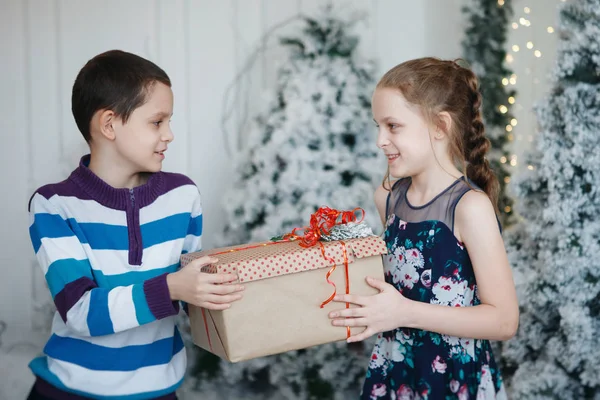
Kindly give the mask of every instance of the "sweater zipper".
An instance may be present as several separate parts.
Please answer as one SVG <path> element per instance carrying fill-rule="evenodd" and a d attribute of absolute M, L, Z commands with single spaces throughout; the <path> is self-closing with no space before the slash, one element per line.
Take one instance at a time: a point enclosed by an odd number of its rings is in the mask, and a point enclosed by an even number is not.
<path fill-rule="evenodd" d="M 136 205 L 135 197 L 133 189 L 129 189 L 130 199 L 130 211 L 127 217 L 128 225 L 129 249 L 129 264 L 138 266 L 142 264 L 142 250 L 143 252 L 141 237 L 141 230 L 139 222 L 139 209 Z"/>

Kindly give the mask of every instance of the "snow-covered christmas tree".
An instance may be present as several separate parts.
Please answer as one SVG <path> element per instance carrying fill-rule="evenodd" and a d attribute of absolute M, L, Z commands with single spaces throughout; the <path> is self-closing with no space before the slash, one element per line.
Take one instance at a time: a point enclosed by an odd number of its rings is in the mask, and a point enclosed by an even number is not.
<path fill-rule="evenodd" d="M 375 63 L 359 58 L 357 47 L 360 39 L 352 34 L 352 27 L 361 19 L 341 17 L 328 8 L 317 17 L 303 17 L 301 31 L 280 41 L 289 51 L 289 57 L 280 67 L 274 100 L 263 114 L 259 116 L 245 141 L 248 147 L 237 167 L 231 190 L 223 199 L 226 215 L 223 235 L 217 244 L 226 245 L 263 241 L 308 224 L 311 214 L 323 205 L 344 211 L 362 207 L 366 212 L 366 222 L 378 233 L 382 227 L 374 204 L 373 193 L 385 173 L 385 160 L 376 146 L 376 131 L 372 123 L 370 101 L 375 85 Z M 235 393 L 243 393 L 244 399 L 340 399 L 356 397 L 365 375 L 372 343 L 348 346 L 344 341 L 235 364 L 222 362 L 206 352 L 201 353 L 196 374 L 201 392 L 219 391 L 221 398 L 234 398 Z"/>
<path fill-rule="evenodd" d="M 373 63 L 357 58 L 358 38 L 349 33 L 353 20 L 336 19 L 331 12 L 325 12 L 322 18 L 304 18 L 305 27 L 297 36 L 284 38 L 281 43 L 289 49 L 289 58 L 280 67 L 274 100 L 267 111 L 258 117 L 246 140 L 248 151 L 242 155 L 231 190 L 226 195 L 223 202 L 226 212 L 225 228 L 221 244 L 237 244 L 263 240 L 307 224 L 310 216 L 320 205 L 345 210 L 360 207 L 366 210 L 367 220 L 374 228 L 380 222 L 373 201 L 374 188 L 385 172 L 385 165 L 375 143 L 376 133 L 371 122 L 370 98 L 375 84 Z"/>
<path fill-rule="evenodd" d="M 600 218 L 600 83 L 600 0 L 570 0 L 561 7 L 559 19 L 560 42 L 552 92 L 536 109 L 540 129 L 536 150 L 529 160 L 530 168 L 527 175 L 522 176 L 516 186 L 520 213 L 525 220 L 510 238 L 508 247 L 511 264 L 514 268 L 521 307 L 520 327 L 516 338 L 505 344 L 503 354 L 505 364 L 513 369 L 514 375 L 508 380 L 513 399 L 600 399 Z"/>
<path fill-rule="evenodd" d="M 510 174 L 506 160 L 510 158 L 508 147 L 509 142 L 508 138 L 512 128 L 511 121 L 513 117 L 510 111 L 512 105 L 508 98 L 513 98 L 514 103 L 515 89 L 509 89 L 502 82 L 510 77 L 512 73 L 506 65 L 506 52 L 505 47 L 509 20 L 513 14 L 512 7 L 512 0 L 495 1 L 483 0 L 472 0 L 462 9 L 467 22 L 467 26 L 462 44 L 464 57 L 478 77 L 483 100 L 482 111 L 487 135 L 490 139 L 492 146 L 490 154 L 490 163 L 500 183 L 500 190 L 498 206 L 503 227 L 509 226 L 513 221 L 512 205 L 513 201 L 506 191 L 506 187 L 509 180 Z"/>

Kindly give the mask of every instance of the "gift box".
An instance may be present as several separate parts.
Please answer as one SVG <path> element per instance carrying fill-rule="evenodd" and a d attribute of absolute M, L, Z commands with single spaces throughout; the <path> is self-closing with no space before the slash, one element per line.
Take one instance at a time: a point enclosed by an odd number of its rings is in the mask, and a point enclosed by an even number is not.
<path fill-rule="evenodd" d="M 364 331 L 364 327 L 343 327 L 333 326 L 328 316 L 329 311 L 355 305 L 331 301 L 335 292 L 362 295 L 376 294 L 377 290 L 368 285 L 364 279 L 368 276 L 383 280 L 382 254 L 387 253 L 385 242 L 378 236 L 365 237 L 307 244 L 301 240 L 290 240 L 263 242 L 186 254 L 181 257 L 182 266 L 199 257 L 209 255 L 219 259 L 218 263 L 203 267 L 203 271 L 213 273 L 232 273 L 238 275 L 238 281 L 245 286 L 244 298 L 233 303 L 229 309 L 218 312 L 189 305 L 189 316 L 193 340 L 196 345 L 230 362 L 236 362 L 346 339 L 350 334 L 354 335 Z"/>

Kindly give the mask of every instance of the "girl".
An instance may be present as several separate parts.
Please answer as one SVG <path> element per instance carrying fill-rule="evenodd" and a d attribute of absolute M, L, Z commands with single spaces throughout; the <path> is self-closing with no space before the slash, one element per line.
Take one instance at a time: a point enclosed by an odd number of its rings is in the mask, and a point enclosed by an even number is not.
<path fill-rule="evenodd" d="M 384 258 L 386 282 L 368 278 L 368 283 L 381 292 L 373 296 L 339 295 L 335 301 L 354 303 L 362 307 L 335 311 L 330 314 L 335 326 L 366 326 L 365 331 L 348 339 L 357 342 L 379 332 L 362 392 L 362 399 L 506 399 L 501 378 L 488 340 L 507 340 L 514 335 L 518 325 L 518 305 L 513 281 L 496 216 L 498 182 L 484 156 L 491 145 L 485 135 L 480 111 L 481 101 L 477 79 L 473 72 L 452 61 L 424 58 L 409 61 L 392 68 L 378 83 L 372 101 L 374 119 L 379 131 L 377 143 L 387 156 L 389 168 L 384 184 L 375 191 L 375 199 L 385 230 L 385 238 L 389 252 Z M 389 175 L 402 178 L 390 185 Z"/>

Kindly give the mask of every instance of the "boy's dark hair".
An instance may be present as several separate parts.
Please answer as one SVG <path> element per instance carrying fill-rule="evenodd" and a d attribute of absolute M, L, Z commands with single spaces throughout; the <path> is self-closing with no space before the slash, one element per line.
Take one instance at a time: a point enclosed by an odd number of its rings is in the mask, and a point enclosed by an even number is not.
<path fill-rule="evenodd" d="M 126 122 L 134 110 L 144 104 L 147 100 L 146 96 L 155 83 L 159 82 L 171 87 L 171 82 L 166 72 L 152 62 L 134 54 L 118 50 L 111 50 L 98 55 L 87 62 L 77 75 L 72 92 L 72 112 L 76 123 L 86 142 L 91 142 L 90 123 L 93 116 L 98 110 L 108 109 L 114 111 L 116 115 Z"/>

